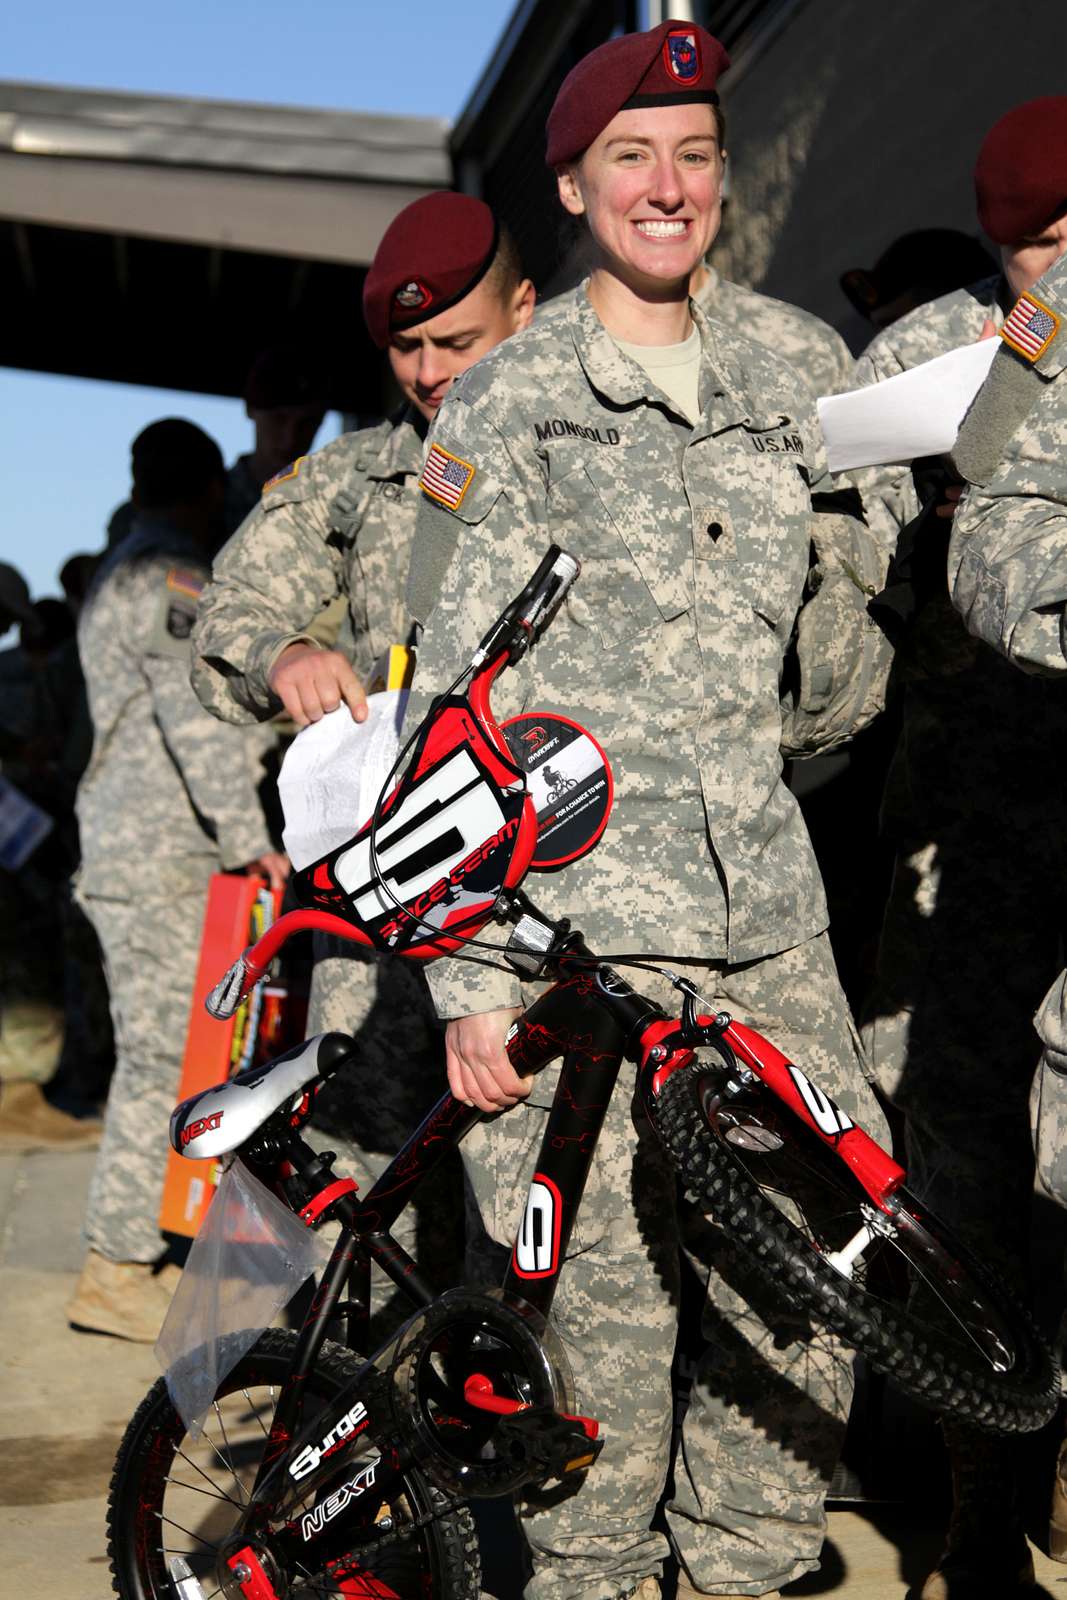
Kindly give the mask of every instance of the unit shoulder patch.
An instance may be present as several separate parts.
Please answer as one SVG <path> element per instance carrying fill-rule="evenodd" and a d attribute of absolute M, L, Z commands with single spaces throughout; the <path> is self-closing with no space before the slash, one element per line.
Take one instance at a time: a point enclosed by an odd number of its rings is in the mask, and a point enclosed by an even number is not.
<path fill-rule="evenodd" d="M 1059 332 L 1061 320 L 1056 313 L 1027 291 L 1019 297 L 1000 331 L 1000 336 L 1008 346 L 1029 363 L 1035 363 L 1045 351 Z"/>
<path fill-rule="evenodd" d="M 303 463 L 307 459 L 306 455 L 297 458 L 287 466 L 283 468 L 264 483 L 262 489 L 263 493 L 284 482 L 297 477 Z"/>
<path fill-rule="evenodd" d="M 430 448 L 420 480 L 420 487 L 427 496 L 451 510 L 456 510 L 460 506 L 476 475 L 476 468 L 470 463 L 450 453 L 434 442 Z"/>
<path fill-rule="evenodd" d="M 170 568 L 166 577 L 167 588 L 197 601 L 205 585 L 206 579 L 205 575 L 194 570 L 178 568 Z"/>

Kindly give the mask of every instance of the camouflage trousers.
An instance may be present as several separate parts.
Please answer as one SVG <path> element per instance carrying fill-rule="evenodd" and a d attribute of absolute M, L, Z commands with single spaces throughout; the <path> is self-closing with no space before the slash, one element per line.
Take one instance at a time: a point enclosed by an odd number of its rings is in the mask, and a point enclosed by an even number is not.
<path fill-rule="evenodd" d="M 398 959 L 378 962 L 349 944 L 316 935 L 309 1013 L 309 1033 L 339 1031 L 352 1035 L 359 1047 L 358 1065 L 335 1076 L 319 1093 L 308 1142 L 337 1151 L 339 1171 L 354 1175 L 365 1193 L 447 1087 L 442 1032 L 421 969 Z M 458 1158 L 447 1158 L 421 1186 L 392 1229 L 395 1239 L 414 1257 L 433 1286 L 446 1289 L 462 1277 L 462 1174 Z M 403 1294 L 391 1290 L 375 1270 L 370 1349 L 378 1348 L 413 1311 Z"/>
<path fill-rule="evenodd" d="M 107 977 L 117 1059 L 108 1096 L 102 1140 L 90 1186 L 85 1227 L 90 1245 L 114 1261 L 155 1261 L 164 1247 L 157 1221 L 169 1148 L 168 1122 L 176 1100 L 191 1004 L 200 1002 L 194 993 L 207 889 L 206 879 L 202 887 L 162 898 L 144 894 L 130 900 L 85 896 L 79 899 L 99 938 Z"/>
<path fill-rule="evenodd" d="M 936 837 L 899 854 L 879 948 L 877 981 L 861 1033 L 878 1082 L 906 1119 L 908 1184 L 976 1249 L 1024 1288 L 1034 1171 L 1028 1102 L 1040 1048 L 1031 1019 L 1060 966 L 1063 919 L 1063 860 L 1049 854 L 1031 827 L 973 815 L 936 830 Z"/>
<path fill-rule="evenodd" d="M 577 1493 L 553 1505 L 527 1504 L 521 1512 L 535 1565 L 526 1600 L 612 1600 L 663 1567 L 668 1539 L 651 1525 L 669 1473 L 674 1419 L 671 1372 L 678 1323 L 681 1243 L 706 1292 L 702 1329 L 707 1344 L 695 1373 L 666 1510 L 671 1544 L 697 1588 L 708 1593 L 763 1594 L 817 1567 L 825 1529 L 824 1500 L 842 1442 L 852 1391 L 851 1352 L 825 1336 L 814 1339 L 803 1316 L 792 1317 L 721 1231 L 699 1216 L 679 1216 L 676 1178 L 634 1098 L 634 1068 L 625 1065 L 607 1114 L 552 1310 L 573 1369 L 579 1411 L 599 1418 L 607 1444 Z M 825 934 L 787 952 L 737 967 L 698 967 L 696 979 L 712 1009 L 725 1008 L 764 1032 L 880 1142 L 887 1138 Z M 541 1074 L 528 1101 L 473 1130 L 461 1147 L 483 1227 L 501 1245 L 514 1239 L 559 1072 L 558 1064 Z M 649 974 L 640 988 L 677 1015 L 678 997 L 662 978 Z"/>

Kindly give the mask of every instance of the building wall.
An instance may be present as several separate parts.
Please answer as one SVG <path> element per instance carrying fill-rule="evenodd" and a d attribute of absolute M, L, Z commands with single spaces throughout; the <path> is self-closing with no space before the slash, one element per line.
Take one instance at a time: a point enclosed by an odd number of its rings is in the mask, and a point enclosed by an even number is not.
<path fill-rule="evenodd" d="M 773 42 L 747 57 L 743 53 L 722 83 L 732 174 L 728 219 L 713 259 L 725 275 L 804 305 L 855 338 L 858 323 L 839 287 L 838 276 L 849 267 L 870 266 L 894 237 L 917 228 L 945 226 L 977 234 L 971 173 L 980 141 L 993 121 L 1021 100 L 1067 91 L 1067 2 L 1061 0 L 869 0 L 808 0 L 795 8 Z M 707 24 L 715 31 L 714 4 Z"/>

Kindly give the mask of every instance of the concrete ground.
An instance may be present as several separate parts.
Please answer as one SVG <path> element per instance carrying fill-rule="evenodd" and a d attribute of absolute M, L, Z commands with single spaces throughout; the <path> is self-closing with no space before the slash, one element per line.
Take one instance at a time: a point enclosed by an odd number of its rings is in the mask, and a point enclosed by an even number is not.
<path fill-rule="evenodd" d="M 15 1600 L 107 1600 L 112 1592 L 105 1548 L 104 1515 L 112 1463 L 126 1420 L 158 1371 L 150 1348 L 69 1331 L 63 1312 L 83 1256 L 79 1232 L 93 1156 L 89 1153 L 55 1154 L 0 1155 L 0 1595 Z M 790 1590 L 790 1594 L 852 1600 L 912 1600 L 938 1548 L 943 1510 L 928 1497 L 911 1504 L 860 1505 L 832 1510 L 821 1570 Z M 1035 1551 L 1039 1582 L 1034 1596 L 1067 1596 L 1067 1570 Z M 488 1585 L 500 1600 L 518 1600 L 499 1550 L 488 1563 Z"/>

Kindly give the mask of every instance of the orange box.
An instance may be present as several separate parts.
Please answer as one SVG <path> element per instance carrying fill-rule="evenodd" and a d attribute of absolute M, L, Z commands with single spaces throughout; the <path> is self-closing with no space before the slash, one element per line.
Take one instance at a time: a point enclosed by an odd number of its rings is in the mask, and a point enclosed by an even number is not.
<path fill-rule="evenodd" d="M 230 1020 L 217 1020 L 204 1009 L 204 998 L 237 958 L 279 915 L 282 892 L 270 890 L 262 879 L 246 875 L 221 873 L 212 876 L 207 899 L 196 982 L 186 1037 L 182 1070 L 176 1103 L 225 1080 L 246 1066 L 281 1053 L 290 1043 L 299 1008 L 289 1004 L 286 986 L 270 982 L 254 990 Z M 194 1237 L 218 1183 L 218 1166 L 214 1160 L 190 1161 L 170 1149 L 160 1210 L 160 1225 L 163 1232 Z"/>

